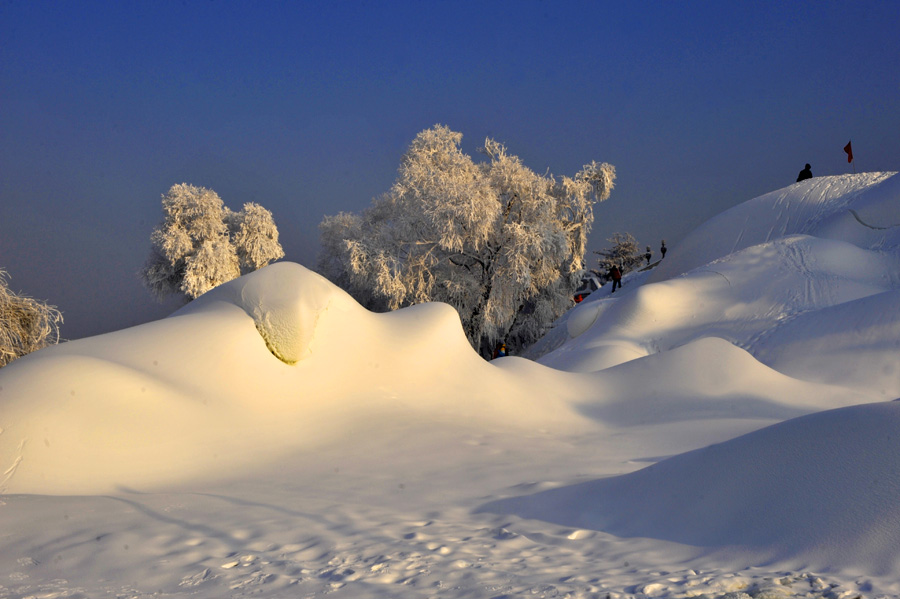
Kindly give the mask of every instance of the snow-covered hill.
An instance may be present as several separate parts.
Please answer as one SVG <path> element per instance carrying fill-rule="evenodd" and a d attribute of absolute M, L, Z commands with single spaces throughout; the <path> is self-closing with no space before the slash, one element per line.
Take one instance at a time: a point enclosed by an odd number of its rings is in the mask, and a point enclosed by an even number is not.
<path fill-rule="evenodd" d="M 889 172 L 812 179 L 746 202 L 710 220 L 674 247 L 655 270 L 630 275 L 614 297 L 604 287 L 571 311 L 532 351 L 537 363 L 516 356 L 485 363 L 468 347 L 453 309 L 432 303 L 388 314 L 370 314 L 329 282 L 296 264 L 278 263 L 215 289 L 163 320 L 42 350 L 0 371 L 0 596 L 226 596 L 313 597 L 682 596 L 742 591 L 759 597 L 900 595 L 900 453 L 896 448 L 900 383 L 900 177 Z"/>

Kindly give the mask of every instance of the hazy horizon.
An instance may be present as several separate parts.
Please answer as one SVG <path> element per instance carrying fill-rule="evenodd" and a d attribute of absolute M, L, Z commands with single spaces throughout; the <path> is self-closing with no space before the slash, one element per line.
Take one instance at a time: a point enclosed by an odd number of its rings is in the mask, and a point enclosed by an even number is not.
<path fill-rule="evenodd" d="M 161 218 L 160 197 L 172 184 L 186 182 L 214 189 L 233 210 L 255 200 L 273 212 L 288 260 L 315 267 L 319 225 L 324 215 L 361 210 L 392 185 L 403 152 L 418 132 L 439 122 L 463 133 L 463 150 L 472 156 L 488 135 L 502 142 L 532 170 L 570 176 L 592 159 L 616 165 L 618 177 L 611 199 L 596 207 L 590 251 L 603 249 L 612 232 L 629 232 L 656 252 L 663 237 L 671 249 L 684 234 L 721 210 L 791 183 L 807 161 L 816 176 L 853 172 L 897 170 L 900 163 L 900 114 L 896 109 L 900 77 L 893 63 L 900 52 L 900 9 L 893 3 L 875 2 L 722 4 L 649 2 L 621 6 L 576 2 L 532 2 L 367 4 L 354 2 L 277 4 L 176 2 L 133 6 L 107 2 L 0 3 L 0 98 L 0 266 L 10 272 L 12 288 L 60 307 L 65 317 L 62 336 L 71 339 L 122 328 L 168 314 L 178 303 L 158 304 L 136 276 L 148 253 L 150 232 Z M 856 164 L 847 164 L 842 148 L 852 137 Z"/>

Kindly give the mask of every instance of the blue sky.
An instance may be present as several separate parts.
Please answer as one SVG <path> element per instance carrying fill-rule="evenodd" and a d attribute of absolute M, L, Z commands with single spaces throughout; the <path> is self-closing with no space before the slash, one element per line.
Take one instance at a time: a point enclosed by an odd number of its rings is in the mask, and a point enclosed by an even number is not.
<path fill-rule="evenodd" d="M 900 170 L 900 2 L 526 2 L 214 2 L 27 2 L 0 0 L 0 266 L 10 272 L 12 288 L 57 305 L 64 313 L 63 337 L 74 338 L 122 328 L 168 314 L 177 303 L 157 304 L 135 275 L 149 252 L 149 234 L 161 218 L 160 196 L 174 183 L 187 182 L 215 189 L 231 209 L 255 200 L 273 212 L 288 259 L 314 268 L 318 245 L 317 225 L 325 214 L 360 210 L 391 186 L 403 151 L 418 132 L 439 122 L 463 134 L 463 150 L 474 156 L 487 135 L 499 140 L 535 171 L 571 176 L 592 159 L 616 165 L 618 182 L 610 200 L 596 207 L 591 249 L 602 249 L 612 232 L 630 232 L 655 251 L 663 237 L 674 252 L 679 238 L 710 217 L 738 203 L 792 183 L 806 161 L 817 176 L 852 172 L 841 148 L 852 138 L 858 171 Z"/>

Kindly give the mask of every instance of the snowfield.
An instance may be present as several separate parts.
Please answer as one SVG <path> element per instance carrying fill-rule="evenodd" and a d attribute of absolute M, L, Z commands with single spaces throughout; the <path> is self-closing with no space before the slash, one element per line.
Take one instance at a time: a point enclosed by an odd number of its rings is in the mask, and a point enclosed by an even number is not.
<path fill-rule="evenodd" d="M 900 276 L 900 177 L 891 172 L 810 179 L 740 204 L 698 227 L 651 270 L 629 274 L 615 296 L 603 287 L 570 311 L 524 356 L 485 362 L 467 344 L 457 314 L 445 304 L 425 304 L 387 314 L 369 313 L 329 281 L 295 263 L 277 263 L 213 289 L 164 320 L 40 350 L 0 370 L 0 597 L 447 597 L 675 598 L 900 597 L 900 401 Z"/>

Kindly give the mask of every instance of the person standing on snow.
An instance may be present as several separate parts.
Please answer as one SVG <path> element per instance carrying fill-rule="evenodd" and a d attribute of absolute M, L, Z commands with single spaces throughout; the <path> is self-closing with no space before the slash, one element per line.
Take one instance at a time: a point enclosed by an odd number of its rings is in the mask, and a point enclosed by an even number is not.
<path fill-rule="evenodd" d="M 609 272 L 609 277 L 613 282 L 612 290 L 611 293 L 614 293 L 617 287 L 621 289 L 621 280 L 622 274 L 621 270 L 617 265 L 613 265 Z"/>
<path fill-rule="evenodd" d="M 812 178 L 813 176 L 811 172 L 811 166 L 807 163 L 804 169 L 800 171 L 798 175 L 797 182 Z"/>
<path fill-rule="evenodd" d="M 660 248 L 662 259 L 664 259 L 667 249 L 666 245 L 665 240 L 662 240 L 661 244 L 661 248 Z"/>
<path fill-rule="evenodd" d="M 648 267 L 649 266 L 652 258 L 652 254 L 650 246 L 646 246 L 646 252 L 644 256 L 647 262 Z"/>

